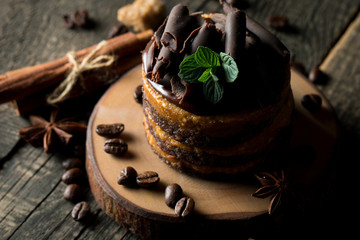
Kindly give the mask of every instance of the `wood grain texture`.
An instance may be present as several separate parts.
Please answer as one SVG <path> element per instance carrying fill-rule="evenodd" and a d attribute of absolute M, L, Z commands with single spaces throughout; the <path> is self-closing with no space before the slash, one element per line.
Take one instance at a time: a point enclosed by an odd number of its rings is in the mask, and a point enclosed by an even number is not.
<path fill-rule="evenodd" d="M 129 239 L 134 240 L 138 238 L 120 227 L 97 207 L 93 208 L 93 217 L 83 224 L 75 222 L 69 216 L 72 206 L 60 197 L 65 186 L 59 181 L 62 171 L 59 161 L 63 157 L 43 154 L 41 149 L 36 149 L 18 142 L 17 130 L 21 126 L 26 126 L 28 122 L 16 117 L 12 109 L 6 104 L 0 106 L 0 158 L 4 159 L 0 165 L 0 239 L 21 239 L 26 237 L 33 239 L 55 238 L 78 239 Z M 116 12 L 119 7 L 132 0 L 111 1 L 83 0 L 69 0 L 49 1 L 43 0 L 32 1 L 20 0 L 0 0 L 0 72 L 2 73 L 19 68 L 53 60 L 63 56 L 70 50 L 77 50 L 97 43 L 106 37 L 112 25 L 116 23 Z M 246 10 L 249 15 L 263 24 L 270 13 L 285 13 L 296 30 L 292 33 L 284 33 L 271 30 L 288 46 L 297 59 L 303 62 L 308 70 L 322 61 L 347 27 L 358 10 L 359 0 L 306 0 L 302 1 L 288 0 L 248 0 L 249 6 Z M 333 215 L 346 211 L 351 212 L 347 206 L 351 206 L 353 197 L 343 199 L 338 196 L 349 196 L 350 189 L 340 189 L 351 180 L 349 171 L 360 157 L 352 158 L 351 154 L 359 154 L 357 150 L 360 143 L 358 106 L 360 98 L 356 91 L 358 86 L 358 65 L 353 59 L 358 59 L 359 47 L 353 48 L 358 41 L 358 34 L 342 44 L 341 51 L 334 52 L 333 62 L 323 69 L 330 75 L 331 79 L 323 91 L 333 104 L 343 128 L 347 129 L 346 139 L 340 160 L 336 165 L 340 170 L 341 181 L 337 183 L 340 194 L 324 203 L 326 210 L 329 206 L 334 210 L 330 215 L 321 209 L 316 209 L 318 216 L 308 223 L 307 227 L 316 229 L 325 216 L 329 216 L 328 224 L 324 231 L 340 229 L 333 220 Z M 95 30 L 70 30 L 63 27 L 60 15 L 69 13 L 78 8 L 86 8 L 96 23 Z M 192 11 L 202 10 L 207 11 L 221 10 L 216 0 L 201 0 L 197 1 L 187 0 L 182 2 L 187 3 Z M 44 215 L 54 216 L 54 209 L 60 214 L 52 221 L 53 225 L 47 223 L 45 218 L 39 217 L 38 210 Z M 170 0 L 165 2 L 168 10 L 180 1 Z M 43 235 L 43 224 L 51 229 Z M 334 207 L 343 202 L 346 209 Z M 90 195 L 91 206 L 98 206 Z M 23 228 L 30 231 L 33 235 L 27 234 Z"/>
<path fill-rule="evenodd" d="M 0 169 L 3 161 L 7 160 L 2 158 L 7 156 L 14 147 L 19 140 L 18 129 L 26 126 L 29 124 L 27 120 L 20 118 L 16 115 L 15 109 L 13 109 L 8 103 L 0 105 L 0 161 Z"/>

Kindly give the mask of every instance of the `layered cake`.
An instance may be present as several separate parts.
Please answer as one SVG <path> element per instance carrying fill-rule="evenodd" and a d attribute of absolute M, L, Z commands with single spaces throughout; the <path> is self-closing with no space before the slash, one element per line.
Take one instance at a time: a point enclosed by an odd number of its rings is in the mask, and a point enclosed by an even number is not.
<path fill-rule="evenodd" d="M 270 159 L 273 154 L 287 143 L 290 132 L 294 102 L 290 84 L 290 68 L 289 64 L 290 54 L 286 47 L 273 35 L 238 9 L 229 9 L 226 14 L 216 13 L 206 14 L 198 12 L 190 14 L 187 6 L 178 4 L 172 10 L 164 22 L 154 34 L 143 53 L 143 107 L 145 118 L 144 122 L 147 140 L 156 154 L 167 164 L 183 172 L 205 176 L 220 175 L 240 175 L 254 170 Z"/>

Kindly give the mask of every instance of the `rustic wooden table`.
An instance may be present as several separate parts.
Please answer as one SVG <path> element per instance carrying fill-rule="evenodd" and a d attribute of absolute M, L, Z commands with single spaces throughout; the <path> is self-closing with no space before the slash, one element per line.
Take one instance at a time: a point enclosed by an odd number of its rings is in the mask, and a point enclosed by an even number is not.
<path fill-rule="evenodd" d="M 317 65 L 330 77 L 325 85 L 318 85 L 333 106 L 342 129 L 342 136 L 333 166 L 335 173 L 330 182 L 331 195 L 315 211 L 313 218 L 304 226 L 314 230 L 322 221 L 328 225 L 320 230 L 325 231 L 347 233 L 338 226 L 338 222 L 346 222 L 347 218 L 345 214 L 355 210 L 353 199 L 355 190 L 352 177 L 356 177 L 354 166 L 360 158 L 359 148 L 360 144 L 360 27 L 359 0 L 266 0 L 260 1 L 248 0 L 247 14 L 265 26 L 266 18 L 272 14 L 285 14 L 289 19 L 292 31 L 284 32 L 272 30 L 287 46 L 295 59 L 303 63 L 307 71 Z M 28 119 L 17 116 L 10 104 L 0 104 L 0 239 L 139 239 L 128 231 L 119 226 L 98 207 L 88 187 L 86 191 L 86 199 L 91 203 L 92 215 L 84 222 L 76 222 L 71 217 L 72 203 L 63 199 L 62 195 L 66 186 L 61 180 L 61 176 L 64 171 L 61 166 L 61 162 L 65 157 L 60 154 L 45 154 L 41 148 L 34 148 L 19 139 L 18 129 L 29 125 Z M 110 27 L 116 23 L 117 8 L 132 1 L 125 0 L 113 1 L 80 0 L 76 1 L 65 0 L 53 1 L 0 0 L 0 73 L 57 59 L 65 55 L 67 51 L 81 49 L 97 43 L 107 37 Z M 61 15 L 85 7 L 96 24 L 95 28 L 90 30 L 70 30 L 63 27 Z M 188 5 L 191 11 L 203 10 L 209 12 L 222 10 L 217 0 L 180 1 L 165 1 L 168 12 L 177 2 L 182 2 Z M 342 217 L 335 217 L 338 213 Z"/>

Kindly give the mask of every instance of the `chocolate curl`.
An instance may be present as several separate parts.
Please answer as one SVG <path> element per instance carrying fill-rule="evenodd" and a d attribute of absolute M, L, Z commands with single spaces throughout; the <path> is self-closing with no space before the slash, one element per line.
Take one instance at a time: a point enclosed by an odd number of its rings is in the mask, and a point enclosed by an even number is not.
<path fill-rule="evenodd" d="M 168 16 L 167 16 L 163 23 L 160 26 L 156 31 L 154 34 L 154 38 L 157 48 L 160 49 L 161 45 L 161 38 L 164 32 L 164 30 L 168 20 Z"/>
<path fill-rule="evenodd" d="M 246 14 L 242 11 L 236 10 L 238 11 L 233 11 L 229 13 L 228 13 L 226 21 L 225 30 L 226 34 L 225 41 L 225 53 L 226 53 L 232 57 L 233 57 L 235 61 L 238 61 L 243 52 L 245 47 L 246 29 Z"/>
<path fill-rule="evenodd" d="M 147 45 L 144 51 L 148 52 L 147 53 L 147 54 L 142 56 L 143 58 L 144 69 L 146 74 L 149 74 L 152 70 L 155 64 L 155 56 L 156 58 L 159 52 L 159 48 L 156 43 L 155 37 L 153 37 Z"/>
<path fill-rule="evenodd" d="M 194 39 L 192 43 L 191 49 L 191 53 L 195 53 L 198 47 L 201 46 L 209 47 L 211 49 L 216 52 L 220 52 L 224 50 L 222 49 L 221 48 L 222 44 L 221 43 L 222 36 L 222 32 L 218 31 L 213 23 L 205 23 L 203 25 Z"/>
<path fill-rule="evenodd" d="M 151 80 L 155 82 L 159 82 L 159 81 L 164 75 L 170 67 L 171 63 L 171 60 L 169 59 L 173 59 L 175 58 L 171 56 L 176 53 L 174 53 L 167 48 L 163 47 L 164 48 L 161 48 L 160 52 L 157 58 L 155 59 L 157 60 L 153 68 L 152 72 L 152 76 Z"/>
<path fill-rule="evenodd" d="M 186 36 L 192 31 L 193 27 L 191 23 L 195 20 L 195 16 L 189 16 L 189 10 L 187 6 L 181 4 L 177 4 L 171 11 L 168 17 L 168 20 L 164 30 L 164 32 L 161 38 L 161 42 L 163 46 L 169 48 L 169 50 L 173 52 L 177 52 L 182 49 L 182 45 L 184 41 Z"/>

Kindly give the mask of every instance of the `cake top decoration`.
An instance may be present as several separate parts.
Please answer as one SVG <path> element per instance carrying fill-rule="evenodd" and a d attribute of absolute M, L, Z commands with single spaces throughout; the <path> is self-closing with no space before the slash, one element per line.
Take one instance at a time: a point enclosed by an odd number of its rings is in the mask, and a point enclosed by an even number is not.
<path fill-rule="evenodd" d="M 171 10 L 169 15 L 155 33 L 143 52 L 143 58 L 144 74 L 154 88 L 170 101 L 188 111 L 201 115 L 224 113 L 232 111 L 240 111 L 244 109 L 259 109 L 275 102 L 279 99 L 281 90 L 289 78 L 289 52 L 283 44 L 273 35 L 247 16 L 243 11 L 235 8 L 227 9 L 227 14 L 217 13 L 205 14 L 201 12 L 191 13 L 186 5 L 178 4 Z"/>

